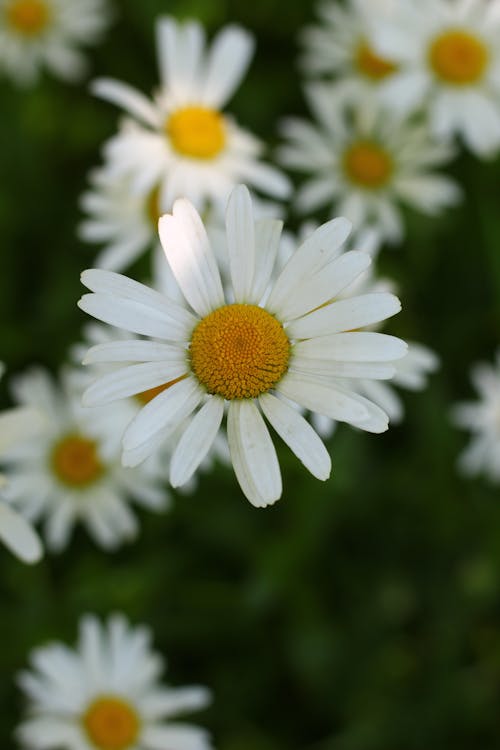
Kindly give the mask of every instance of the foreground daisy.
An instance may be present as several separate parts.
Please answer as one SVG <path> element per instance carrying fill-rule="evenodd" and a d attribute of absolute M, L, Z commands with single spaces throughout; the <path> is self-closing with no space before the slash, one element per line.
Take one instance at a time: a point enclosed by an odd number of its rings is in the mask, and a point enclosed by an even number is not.
<path fill-rule="evenodd" d="M 334 78 L 338 84 L 361 96 L 368 91 L 377 90 L 381 83 L 389 79 L 397 70 L 396 64 L 389 58 L 385 58 L 377 53 L 371 41 L 371 19 L 385 18 L 391 5 L 387 0 L 349 0 L 344 7 L 332 0 L 325 0 L 317 5 L 317 13 L 321 23 L 304 29 L 301 36 L 305 53 L 301 61 L 304 71 L 310 75 L 326 75 Z"/>
<path fill-rule="evenodd" d="M 218 432 L 227 406 L 228 441 L 234 470 L 245 496 L 257 507 L 273 503 L 281 496 L 282 488 L 278 457 L 262 414 L 315 477 L 326 481 L 331 469 L 330 457 L 315 431 L 287 401 L 374 432 L 387 430 L 387 415 L 368 400 L 344 386 L 344 378 L 363 375 L 368 378 L 384 378 L 393 376 L 391 361 L 404 355 L 407 346 L 398 339 L 376 333 L 358 333 L 355 329 L 384 319 L 400 311 L 399 299 L 390 294 L 373 294 L 332 303 L 332 299 L 371 263 L 368 255 L 356 252 L 340 254 L 351 227 L 346 219 L 336 219 L 319 228 L 293 255 L 267 294 L 278 248 L 282 222 L 266 219 L 255 223 L 248 189 L 240 185 L 229 197 L 226 220 L 227 246 L 232 284 L 231 296 L 224 294 L 219 270 L 201 219 L 189 201 L 178 199 L 171 214 L 160 219 L 160 238 L 172 271 L 190 310 L 128 278 L 97 269 L 84 272 L 82 282 L 95 293 L 85 295 L 78 303 L 83 310 L 110 324 L 167 341 L 116 342 L 91 348 L 86 362 L 135 362 L 99 380 L 85 392 L 84 402 L 92 406 L 109 402 L 160 385 L 164 390 L 140 411 L 126 430 L 123 440 L 125 464 L 134 465 L 153 452 L 186 418 L 191 417 L 172 457 L 169 481 L 177 487 L 189 479 L 210 448 Z"/>
<path fill-rule="evenodd" d="M 164 507 L 168 500 L 160 485 L 155 467 L 150 464 L 135 470 L 123 469 L 110 443 L 104 441 L 99 432 L 102 421 L 113 422 L 114 416 L 110 411 L 97 420 L 95 413 L 87 413 L 81 406 L 81 393 L 78 386 L 78 378 L 69 372 L 64 373 L 59 388 L 43 370 L 35 370 L 13 381 L 15 393 L 20 404 L 37 409 L 45 418 L 44 427 L 35 440 L 27 441 L 6 453 L 10 481 L 7 490 L 11 501 L 25 516 L 34 521 L 45 519 L 45 534 L 48 547 L 58 552 L 68 544 L 74 524 L 81 521 L 98 544 L 106 548 L 114 548 L 137 533 L 138 525 L 127 500 L 132 496 L 137 503 L 154 510 Z"/>
<path fill-rule="evenodd" d="M 246 70 L 253 50 L 253 39 L 247 32 L 236 26 L 228 26 L 218 34 L 209 50 L 205 49 L 204 31 L 199 23 L 192 21 L 180 24 L 170 17 L 161 17 L 157 24 L 157 40 L 161 84 L 152 101 L 125 83 L 107 79 L 97 80 L 92 88 L 96 94 L 123 107 L 135 119 L 126 121 L 118 135 L 109 142 L 106 152 L 120 175 L 132 175 L 134 189 L 139 193 L 151 195 L 156 190 L 161 211 L 170 210 L 175 197 L 185 196 L 201 210 L 215 208 L 222 212 L 231 188 L 237 183 L 243 181 L 266 194 L 283 199 L 289 194 L 289 182 L 278 170 L 258 161 L 263 148 L 258 140 L 238 127 L 222 110 L 233 94 Z"/>
<path fill-rule="evenodd" d="M 211 698 L 206 688 L 196 686 L 177 689 L 164 686 L 159 680 L 163 669 L 162 658 L 150 648 L 150 630 L 144 626 L 131 627 L 122 615 L 114 615 L 103 625 L 93 616 L 82 617 L 78 644 L 74 650 L 57 641 L 34 650 L 30 657 L 30 669 L 19 673 L 18 682 L 28 701 L 26 718 L 17 729 L 17 737 L 24 747 L 34 750 L 159 750 L 208 750 L 212 747 L 208 734 L 198 727 L 173 720 L 177 715 L 204 708 Z"/>
<path fill-rule="evenodd" d="M 500 482 L 500 351 L 498 351 L 494 365 L 483 363 L 475 365 L 472 370 L 472 381 L 478 393 L 479 399 L 475 401 L 460 403 L 455 406 L 452 413 L 453 420 L 456 425 L 471 432 L 471 439 L 468 446 L 459 458 L 459 467 L 465 474 L 472 475 L 485 474 L 492 482 Z"/>
<path fill-rule="evenodd" d="M 471 150 L 480 156 L 489 156 L 500 148 L 500 2 L 496 0 L 420 0 L 416 2 L 403 0 L 397 4 L 398 11 L 390 23 L 386 19 L 377 26 L 374 41 L 380 54 L 387 55 L 397 63 L 398 69 L 380 90 L 385 102 L 396 112 L 405 114 L 420 109 L 428 112 L 432 131 L 435 136 L 447 139 L 458 133 Z"/>
<path fill-rule="evenodd" d="M 0 69 L 17 82 L 23 84 L 34 83 L 42 66 L 58 77 L 72 81 L 81 78 L 85 71 L 86 66 L 85 59 L 79 48 L 99 41 L 110 20 L 110 14 L 107 0 L 0 0 Z"/>
<path fill-rule="evenodd" d="M 390 242 L 398 242 L 403 238 L 404 230 L 399 204 L 403 203 L 422 212 L 432 215 L 457 202 L 460 196 L 459 188 L 451 179 L 434 173 L 434 169 L 448 161 L 452 154 L 448 146 L 433 143 L 425 127 L 396 119 L 381 107 L 373 97 L 367 96 L 355 102 L 349 96 L 338 96 L 329 84 L 314 84 L 306 87 L 306 94 L 318 124 L 292 118 L 284 122 L 283 131 L 289 142 L 278 151 L 278 157 L 284 165 L 311 176 L 296 194 L 296 207 L 305 214 L 323 206 L 333 206 L 334 212 L 347 217 L 357 226 L 371 225 L 379 231 L 381 237 Z"/>
<path fill-rule="evenodd" d="M 6 478 L 0 474 L 0 539 L 15 555 L 25 562 L 30 563 L 38 562 L 43 553 L 42 547 L 39 537 L 28 522 L 5 501 L 3 489 L 6 483 Z M 35 436 L 42 426 L 41 415 L 35 410 L 28 408 L 14 408 L 0 412 L 0 461 L 8 450 Z M 3 371 L 3 366 L 0 366 L 0 375 Z"/>

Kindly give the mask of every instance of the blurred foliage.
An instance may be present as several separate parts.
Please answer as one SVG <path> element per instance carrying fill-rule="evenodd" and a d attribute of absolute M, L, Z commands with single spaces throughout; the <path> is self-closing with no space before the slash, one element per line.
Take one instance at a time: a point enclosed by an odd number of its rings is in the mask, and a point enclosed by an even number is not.
<path fill-rule="evenodd" d="M 140 539 L 111 556 L 103 553 L 80 531 L 67 552 L 28 569 L 1 550 L 0 747 L 13 748 L 12 732 L 23 707 L 13 679 L 30 649 L 49 638 L 75 642 L 78 617 L 89 610 L 103 615 L 121 609 L 133 620 L 151 625 L 157 648 L 169 658 L 169 677 L 175 685 L 199 682 L 214 688 L 214 706 L 192 719 L 209 727 L 219 750 L 496 750 L 500 745 L 500 507 L 498 490 L 482 481 L 464 481 L 455 472 L 455 460 L 467 437 L 449 426 L 449 407 L 454 401 L 472 396 L 468 367 L 478 359 L 491 359 L 497 345 L 500 320 L 500 162 L 481 163 L 464 154 L 450 167 L 467 192 L 464 205 L 436 220 L 408 214 L 408 239 L 402 248 L 382 251 L 381 270 L 397 279 L 404 310 L 389 326 L 391 332 L 424 342 L 440 353 L 443 366 L 424 393 L 405 395 L 408 419 L 382 436 L 371 436 L 341 426 L 331 443 L 335 473 L 326 485 L 311 479 L 285 448 L 282 453 L 285 494 L 277 506 L 257 512 L 242 496 L 231 473 L 222 469 L 201 478 L 196 496 L 177 496 L 173 510 L 160 518 L 142 512 Z M 93 263 L 94 251 L 75 240 L 79 198 L 89 169 L 98 162 L 101 142 L 113 133 L 119 113 L 111 106 L 91 97 L 86 83 L 76 88 L 46 77 L 36 89 L 23 91 L 1 81 L 0 280 L 0 353 L 11 374 L 36 361 L 56 371 L 85 321 L 75 303 L 80 294 L 79 271 Z M 260 0 L 245 4 L 230 0 L 115 0 L 116 21 L 105 43 L 92 53 L 92 74 L 114 75 L 149 92 L 157 82 L 153 37 L 154 18 L 161 12 L 200 18 L 212 33 L 227 21 L 244 24 L 257 35 L 256 59 L 230 107 L 240 122 L 271 144 L 276 143 L 279 117 L 305 111 L 295 60 L 297 30 L 312 17 L 312 5 L 298 0 L 282 3 Z M 8 404 L 6 384 L 1 383 L 2 404 Z"/>

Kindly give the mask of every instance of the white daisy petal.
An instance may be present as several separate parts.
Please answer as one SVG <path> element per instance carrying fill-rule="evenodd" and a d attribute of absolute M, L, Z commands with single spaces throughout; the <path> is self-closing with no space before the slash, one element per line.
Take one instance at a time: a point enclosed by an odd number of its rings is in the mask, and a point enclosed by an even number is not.
<path fill-rule="evenodd" d="M 159 394 L 150 403 L 146 404 L 131 422 L 123 437 L 123 446 L 125 450 L 131 450 L 140 446 L 156 433 L 169 427 L 173 430 L 187 417 L 191 414 L 204 396 L 203 392 L 197 382 L 192 377 L 188 377 Z"/>
<path fill-rule="evenodd" d="M 263 394 L 258 400 L 265 415 L 275 430 L 309 471 L 317 478 L 324 481 L 329 478 L 331 471 L 331 460 L 329 454 L 319 436 L 304 418 L 294 409 L 283 401 L 270 394 Z"/>
<path fill-rule="evenodd" d="M 187 363 L 183 360 L 176 362 L 147 362 L 128 366 L 102 376 L 84 392 L 82 401 L 85 406 L 99 406 L 161 386 L 186 376 Z"/>
<path fill-rule="evenodd" d="M 258 507 L 266 506 L 275 502 L 281 495 L 282 488 L 280 471 L 275 449 L 268 431 L 263 419 L 254 403 L 248 401 L 232 401 L 229 408 L 228 417 L 228 440 L 235 473 L 242 488 L 250 502 Z"/>
<path fill-rule="evenodd" d="M 175 201 L 172 215 L 161 216 L 159 224 L 159 232 L 162 245 L 173 273 L 186 299 L 195 311 L 202 317 L 208 314 L 214 307 L 221 306 L 225 301 L 219 272 L 205 229 L 197 212 L 189 202 L 183 199 Z"/>
<path fill-rule="evenodd" d="M 354 251 L 343 254 L 334 260 L 313 277 L 303 281 L 287 302 L 280 306 L 278 312 L 281 318 L 287 320 L 293 320 L 311 311 L 332 300 L 359 275 L 369 267 L 371 259 L 368 254 Z"/>
<path fill-rule="evenodd" d="M 18 557 L 23 561 L 27 563 L 34 563 L 39 561 L 43 554 L 42 546 L 38 536 L 29 523 L 18 513 L 3 502 L 0 502 L 0 538 L 7 547 Z"/>
<path fill-rule="evenodd" d="M 173 487 L 181 486 L 190 479 L 209 451 L 219 430 L 224 412 L 224 400 L 217 397 L 210 397 L 192 420 L 180 439 L 172 456 L 170 468 L 170 482 Z"/>
<path fill-rule="evenodd" d="M 158 118 L 158 114 L 149 100 L 142 94 L 132 87 L 124 83 L 111 79 L 102 78 L 94 81 L 91 86 L 91 90 L 94 95 L 107 100 L 123 108 L 129 113 L 153 128 L 159 126 Z"/>
<path fill-rule="evenodd" d="M 247 302 L 250 296 L 253 281 L 255 262 L 255 239 L 254 222 L 251 198 L 248 189 L 242 185 L 233 190 L 228 202 L 226 214 L 227 245 L 229 257 L 229 264 L 235 299 L 237 303 Z"/>
<path fill-rule="evenodd" d="M 388 293 L 373 293 L 334 302 L 291 323 L 287 330 L 290 335 L 298 339 L 304 339 L 321 336 L 343 331 L 347 331 L 371 325 L 398 313 L 401 309 L 401 305 L 397 297 Z"/>
<path fill-rule="evenodd" d="M 298 342 L 294 348 L 297 355 L 317 359 L 327 358 L 341 361 L 354 362 L 389 361 L 397 360 L 405 356 L 408 350 L 407 344 L 396 337 L 376 332 L 355 331 L 357 332 L 339 333 Z"/>
<path fill-rule="evenodd" d="M 255 304 L 259 302 L 263 296 L 269 284 L 278 253 L 283 223 L 281 220 L 268 219 L 263 219 L 255 223 L 255 264 L 252 289 L 250 296 L 250 301 Z"/>
<path fill-rule="evenodd" d="M 126 362 L 165 361 L 173 360 L 177 362 L 182 355 L 182 351 L 179 348 L 166 344 L 137 339 L 131 339 L 122 341 L 110 342 L 99 344 L 90 348 L 86 354 L 83 364 L 96 364 L 106 362 L 110 362 L 121 363 Z"/>
<path fill-rule="evenodd" d="M 254 49 L 253 37 L 245 30 L 236 26 L 228 26 L 219 33 L 213 43 L 207 60 L 202 93 L 200 99 L 202 103 L 217 108 L 223 107 L 230 98 L 246 72 Z"/>
<path fill-rule="evenodd" d="M 335 383 L 330 384 L 320 383 L 315 379 L 304 375 L 299 375 L 289 372 L 277 385 L 276 390 L 292 401 L 312 411 L 329 417 L 334 420 L 356 423 L 368 418 L 367 406 L 359 402 L 354 393 Z"/>

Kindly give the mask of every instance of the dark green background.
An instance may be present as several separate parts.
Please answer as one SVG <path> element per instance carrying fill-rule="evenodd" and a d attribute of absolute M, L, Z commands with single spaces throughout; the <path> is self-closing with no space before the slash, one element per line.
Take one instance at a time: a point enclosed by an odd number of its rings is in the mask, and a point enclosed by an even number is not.
<path fill-rule="evenodd" d="M 404 309 L 387 330 L 426 343 L 440 354 L 443 366 L 424 393 L 405 395 L 408 419 L 382 436 L 371 436 L 341 425 L 331 445 L 335 473 L 326 485 L 311 479 L 285 448 L 282 452 L 285 495 L 274 508 L 257 511 L 242 497 L 229 470 L 201 478 L 197 495 L 177 498 L 172 512 L 160 517 L 141 512 L 142 532 L 137 542 L 110 556 L 79 531 L 67 552 L 28 569 L 0 549 L 0 747 L 13 748 L 12 731 L 22 714 L 22 701 L 12 679 L 31 649 L 51 637 L 74 643 L 79 615 L 123 610 L 133 621 L 152 625 L 156 647 L 169 658 L 169 680 L 178 685 L 199 682 L 214 689 L 214 706 L 192 719 L 211 729 L 218 750 L 498 750 L 500 746 L 500 491 L 481 480 L 463 480 L 455 473 L 455 462 L 468 437 L 449 426 L 450 404 L 470 396 L 469 366 L 478 359 L 491 360 L 498 344 L 500 272 L 500 166 L 463 155 L 450 168 L 466 189 L 464 205 L 438 220 L 407 214 L 408 239 L 402 248 L 382 251 L 381 269 L 398 280 Z M 0 354 L 12 374 L 37 361 L 56 371 L 86 320 L 75 304 L 80 294 L 79 271 L 92 264 L 94 249 L 75 240 L 79 196 L 85 186 L 87 169 L 98 163 L 100 144 L 113 133 L 119 112 L 88 94 L 87 82 L 73 87 L 45 76 L 37 87 L 23 92 L 2 79 L 0 130 Z M 93 74 L 116 76 L 149 92 L 157 80 L 153 35 L 153 20 L 161 12 L 198 17 L 213 31 L 230 20 L 246 25 L 258 38 L 257 54 L 249 73 L 230 106 L 240 122 L 271 144 L 276 143 L 278 118 L 304 111 L 295 59 L 297 30 L 312 17 L 312 5 L 300 1 L 278 2 L 115 0 L 117 18 L 104 44 L 91 52 Z M 0 384 L 4 404 L 8 404 L 6 383 Z"/>

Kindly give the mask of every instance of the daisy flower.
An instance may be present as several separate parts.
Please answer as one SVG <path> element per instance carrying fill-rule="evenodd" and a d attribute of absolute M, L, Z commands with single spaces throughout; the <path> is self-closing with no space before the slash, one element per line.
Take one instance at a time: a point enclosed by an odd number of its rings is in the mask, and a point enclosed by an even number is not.
<path fill-rule="evenodd" d="M 165 686 L 159 681 L 163 670 L 163 660 L 151 647 L 151 635 L 148 627 L 131 627 L 123 616 L 116 614 L 102 624 L 93 616 L 84 616 L 80 622 L 78 642 L 74 650 L 59 642 L 53 642 L 34 650 L 30 656 L 30 669 L 19 673 L 18 683 L 28 701 L 26 717 L 17 728 L 16 735 L 23 746 L 32 750 L 45 750 L 58 747 L 62 750 L 181 750 L 209 750 L 212 746 L 207 732 L 193 725 L 174 720 L 177 715 L 204 708 L 210 701 L 209 690 L 199 686 L 175 688 Z"/>
<path fill-rule="evenodd" d="M 359 228 L 369 224 L 378 229 L 382 238 L 390 242 L 400 242 L 404 233 L 400 202 L 430 215 L 439 213 L 443 208 L 456 203 L 460 196 L 459 188 L 451 179 L 434 173 L 434 168 L 447 162 L 453 154 L 447 145 L 433 143 L 427 127 L 393 118 L 372 96 L 356 102 L 348 96 L 337 96 L 330 84 L 311 84 L 306 89 L 306 94 L 318 124 L 291 118 L 284 122 L 283 133 L 289 142 L 278 150 L 278 157 L 285 166 L 312 175 L 296 194 L 296 208 L 305 214 L 325 205 L 332 206 L 335 212 L 347 217 Z"/>
<path fill-rule="evenodd" d="M 10 501 L 31 521 L 45 520 L 45 535 L 48 547 L 54 551 L 60 551 L 67 545 L 74 525 L 78 522 L 83 523 L 89 533 L 100 546 L 111 549 L 136 535 L 138 527 L 137 522 L 130 509 L 128 499 L 132 498 L 139 504 L 153 510 L 163 508 L 169 500 L 159 483 L 155 467 L 150 463 L 133 470 L 122 467 L 110 444 L 105 442 L 99 433 L 100 425 L 104 419 L 113 420 L 115 415 L 109 410 L 98 421 L 94 410 L 87 412 L 82 406 L 78 378 L 69 371 L 64 371 L 59 388 L 43 370 L 35 370 L 15 379 L 13 385 L 16 398 L 23 406 L 35 408 L 45 417 L 44 428 L 35 440 L 27 441 L 7 453 L 10 481 L 7 489 Z"/>
<path fill-rule="evenodd" d="M 78 230 L 79 238 L 86 242 L 105 245 L 94 262 L 97 267 L 115 271 L 121 271 L 150 249 L 154 248 L 153 268 L 156 273 L 160 264 L 157 263 L 158 252 L 161 248 L 158 237 L 158 222 L 161 215 L 158 186 L 145 195 L 133 189 L 132 180 L 129 176 L 117 174 L 109 158 L 102 167 L 91 171 L 89 176 L 90 188 L 82 195 L 80 204 L 87 217 L 80 225 Z M 258 216 L 272 215 L 277 217 L 281 212 L 281 208 L 278 204 L 260 200 L 254 196 Z M 205 219 L 209 233 L 222 235 L 223 224 L 218 214 L 211 211 L 205 211 Z M 168 268 L 162 251 L 162 266 Z"/>
<path fill-rule="evenodd" d="M 218 34 L 209 50 L 205 49 L 204 31 L 199 23 L 192 21 L 181 24 L 169 17 L 161 17 L 156 24 L 160 79 L 160 86 L 151 100 L 126 84 L 111 79 L 99 79 L 93 84 L 94 93 L 124 108 L 134 119 L 126 119 L 118 135 L 108 142 L 106 152 L 118 174 L 131 175 L 133 188 L 144 195 L 158 189 L 158 201 L 162 212 L 170 209 L 175 198 L 185 196 L 201 210 L 214 207 L 222 212 L 231 189 L 236 183 L 244 181 L 262 192 L 277 198 L 286 198 L 290 188 L 287 178 L 275 168 L 259 161 L 263 146 L 255 137 L 240 129 L 222 109 L 233 94 L 246 71 L 253 49 L 253 40 L 249 33 L 236 26 L 228 26 Z"/>
<path fill-rule="evenodd" d="M 459 468 L 463 473 L 471 476 L 475 475 L 484 474 L 493 482 L 500 482 L 500 350 L 498 350 L 494 365 L 484 363 L 476 364 L 472 369 L 471 378 L 478 395 L 478 400 L 460 403 L 455 406 L 452 412 L 452 420 L 458 427 L 469 430 L 471 434 L 471 441 L 459 458 Z"/>
<path fill-rule="evenodd" d="M 421 0 L 417 2 L 401 1 L 392 20 L 385 20 L 376 27 L 373 39 L 381 55 L 387 55 L 397 63 L 398 69 L 381 88 L 381 95 L 388 106 L 397 113 L 408 113 L 421 108 L 428 113 L 431 129 L 435 137 L 449 139 L 456 134 L 461 136 L 472 152 L 483 157 L 490 155 L 500 148 L 500 2 L 496 0 Z"/>
<path fill-rule="evenodd" d="M 385 58 L 377 53 L 371 41 L 371 19 L 386 15 L 392 5 L 386 0 L 349 0 L 344 7 L 331 0 L 327 0 L 317 5 L 317 14 L 321 23 L 304 28 L 301 34 L 304 52 L 301 62 L 304 71 L 311 76 L 323 75 L 332 76 L 339 85 L 362 96 L 368 91 L 377 90 L 380 84 L 390 78 L 398 68 L 390 58 Z"/>
<path fill-rule="evenodd" d="M 136 362 L 100 379 L 83 394 L 85 404 L 97 405 L 119 399 L 148 388 L 162 385 L 164 390 L 138 413 L 123 435 L 124 464 L 134 465 L 153 452 L 186 418 L 189 422 L 175 449 L 170 466 L 170 483 L 178 487 L 188 480 L 206 454 L 218 433 L 227 404 L 227 431 L 232 464 L 244 494 L 255 506 L 266 506 L 281 497 L 282 487 L 278 457 L 263 415 L 313 475 L 325 481 L 332 470 L 329 454 L 312 427 L 287 401 L 376 433 L 387 429 L 386 413 L 345 385 L 343 379 L 354 375 L 378 378 L 392 377 L 393 367 L 386 362 L 403 356 L 407 347 L 401 340 L 378 333 L 360 333 L 354 329 L 385 319 L 401 310 L 399 300 L 391 294 L 366 295 L 332 303 L 332 299 L 371 263 L 365 253 L 340 253 L 351 227 L 348 221 L 340 217 L 317 229 L 292 256 L 266 296 L 278 248 L 282 222 L 266 219 L 255 223 L 248 189 L 240 185 L 230 194 L 226 218 L 227 246 L 232 284 L 231 295 L 224 292 L 217 263 L 201 219 L 189 200 L 177 199 L 172 214 L 160 218 L 160 238 L 173 273 L 187 302 L 184 307 L 143 285 L 112 272 L 95 269 L 84 272 L 81 281 L 94 293 L 83 296 L 79 307 L 103 322 L 164 341 L 115 342 L 90 349 L 86 362 Z"/>
<path fill-rule="evenodd" d="M 8 479 L 0 474 L 0 539 L 15 555 L 25 562 L 30 563 L 36 562 L 42 557 L 43 551 L 39 537 L 28 522 L 5 501 L 3 490 Z M 9 450 L 36 435 L 40 429 L 42 424 L 41 415 L 35 410 L 28 408 L 11 408 L 0 413 L 0 462 Z M 4 369 L 0 364 L 0 377 Z"/>
<path fill-rule="evenodd" d="M 79 47 L 98 42 L 111 20 L 107 0 L 0 0 L 0 68 L 19 84 L 31 84 L 35 82 L 41 68 L 45 67 L 56 76 L 69 81 L 75 81 L 82 77 L 86 68 L 86 61 Z"/>

